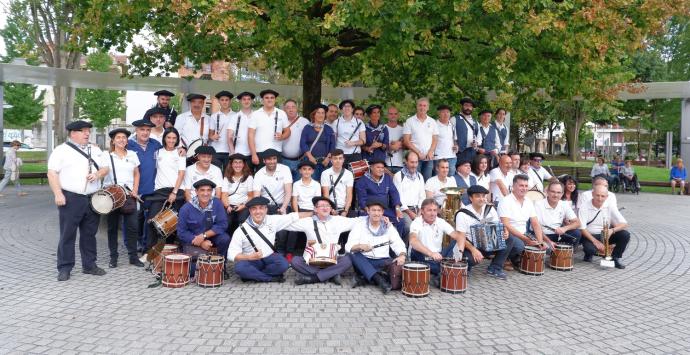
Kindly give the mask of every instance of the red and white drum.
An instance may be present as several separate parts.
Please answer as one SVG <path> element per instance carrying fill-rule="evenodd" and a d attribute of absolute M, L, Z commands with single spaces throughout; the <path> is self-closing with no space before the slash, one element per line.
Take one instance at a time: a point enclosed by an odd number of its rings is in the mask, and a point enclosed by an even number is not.
<path fill-rule="evenodd" d="M 441 271 L 440 288 L 442 292 L 450 293 L 452 294 L 465 293 L 467 289 L 468 275 L 468 264 L 460 261 L 456 261 L 453 259 L 444 259 L 441 263 Z"/>
<path fill-rule="evenodd" d="M 164 208 L 150 220 L 157 232 L 162 236 L 167 238 L 171 235 L 176 232 L 176 230 L 178 219 L 178 215 L 175 211 L 170 208 Z"/>
<path fill-rule="evenodd" d="M 197 260 L 196 273 L 196 281 L 198 286 L 205 287 L 219 287 L 223 285 L 224 280 L 223 276 L 224 262 L 224 257 L 219 255 L 200 255 Z"/>
<path fill-rule="evenodd" d="M 430 272 L 429 265 L 415 262 L 408 262 L 403 265 L 402 276 L 402 293 L 407 296 L 419 298 L 428 296 L 430 292 L 429 288 Z"/>
<path fill-rule="evenodd" d="M 551 254 L 550 258 L 549 267 L 556 270 L 565 271 L 569 271 L 573 270 L 573 246 L 566 244 L 557 244 Z"/>
<path fill-rule="evenodd" d="M 164 256 L 164 265 L 162 275 L 162 283 L 163 287 L 174 288 L 180 288 L 189 284 L 190 280 L 191 257 L 184 254 L 172 254 Z"/>
<path fill-rule="evenodd" d="M 365 174 L 369 169 L 369 164 L 367 160 L 360 160 L 358 161 L 354 161 L 349 164 L 349 170 L 353 173 L 354 177 L 354 179 L 357 179 L 365 175 Z"/>
<path fill-rule="evenodd" d="M 127 197 L 127 192 L 125 188 L 119 185 L 111 185 L 97 191 L 91 196 L 90 203 L 92 210 L 99 214 L 105 215 L 123 206 Z"/>
<path fill-rule="evenodd" d="M 175 244 L 165 244 L 159 254 L 152 259 L 151 262 L 153 266 L 152 271 L 154 275 L 160 274 L 162 271 L 164 259 L 166 255 L 174 254 L 178 252 L 178 246 Z"/>
<path fill-rule="evenodd" d="M 519 270 L 520 272 L 528 275 L 539 276 L 544 274 L 544 264 L 545 250 L 541 250 L 540 248 L 533 246 L 526 246 L 523 252 L 521 259 L 520 268 Z"/>

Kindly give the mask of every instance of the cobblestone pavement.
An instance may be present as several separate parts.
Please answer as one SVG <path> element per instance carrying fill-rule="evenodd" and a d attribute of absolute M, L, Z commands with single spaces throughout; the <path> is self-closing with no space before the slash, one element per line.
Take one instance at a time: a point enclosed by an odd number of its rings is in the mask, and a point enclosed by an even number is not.
<path fill-rule="evenodd" d="M 207 289 L 191 286 L 182 289 L 146 288 L 154 280 L 151 274 L 126 264 L 114 269 L 107 269 L 107 243 L 103 224 L 98 237 L 100 265 L 109 272 L 103 278 L 81 274 L 79 260 L 68 282 L 56 282 L 57 211 L 48 187 L 29 187 L 30 196 L 20 199 L 5 196 L 0 202 L 0 353 L 199 353 L 226 352 L 271 354 L 284 353 L 567 353 L 690 353 L 690 269 L 689 198 L 679 196 L 648 194 L 637 196 L 621 195 L 618 200 L 630 222 L 633 237 L 625 256 L 627 270 L 605 269 L 581 261 L 582 251 L 577 252 L 574 272 L 547 271 L 541 278 L 511 272 L 507 281 L 494 280 L 482 274 L 484 266 L 473 270 L 466 295 L 451 295 L 433 289 L 428 298 L 410 299 L 396 291 L 384 296 L 375 287 L 353 288 L 329 284 L 293 286 L 294 271 L 289 270 L 287 284 L 244 284 L 235 276 L 220 289 Z"/>

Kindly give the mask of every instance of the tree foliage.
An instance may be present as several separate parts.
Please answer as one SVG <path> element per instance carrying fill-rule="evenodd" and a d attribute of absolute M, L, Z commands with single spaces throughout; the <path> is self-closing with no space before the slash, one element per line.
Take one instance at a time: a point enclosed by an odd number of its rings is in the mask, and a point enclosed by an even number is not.
<path fill-rule="evenodd" d="M 112 120 L 123 118 L 125 112 L 125 108 L 123 102 L 124 94 L 120 91 L 96 89 L 77 89 L 76 98 L 76 103 L 79 109 L 79 116 L 83 119 L 89 119 L 97 129 L 102 129 L 111 124 Z M 107 52 L 99 51 L 88 56 L 86 62 L 86 66 L 88 70 L 103 72 L 109 71 L 113 61 Z"/>
<path fill-rule="evenodd" d="M 27 84 L 5 83 L 4 99 L 7 104 L 13 107 L 4 110 L 4 119 L 10 127 L 19 128 L 29 128 L 41 118 L 44 109 L 43 102 L 46 90 L 42 90 L 37 96 L 36 93 L 37 87 L 33 85 Z"/>

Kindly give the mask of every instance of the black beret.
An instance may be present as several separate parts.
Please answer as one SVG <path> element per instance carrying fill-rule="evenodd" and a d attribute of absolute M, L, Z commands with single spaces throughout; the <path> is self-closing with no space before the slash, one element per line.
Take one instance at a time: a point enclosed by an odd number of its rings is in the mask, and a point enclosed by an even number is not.
<path fill-rule="evenodd" d="M 243 98 L 244 96 L 248 96 L 252 99 L 253 99 L 257 96 L 256 95 L 250 92 L 244 91 L 237 95 L 236 98 L 239 100 Z"/>
<path fill-rule="evenodd" d="M 437 111 L 446 110 L 452 111 L 451 107 L 448 105 L 443 104 L 438 106 L 437 107 Z"/>
<path fill-rule="evenodd" d="M 489 192 L 486 188 L 480 185 L 471 185 L 467 190 L 467 194 L 470 196 L 476 194 L 488 194 Z"/>
<path fill-rule="evenodd" d="M 480 111 L 479 116 L 481 116 L 487 113 L 492 114 L 494 113 L 490 110 L 483 109 L 485 110 Z"/>
<path fill-rule="evenodd" d="M 370 207 L 374 205 L 377 205 L 383 207 L 381 208 L 386 209 L 388 208 L 388 204 L 387 202 L 380 199 L 371 199 L 366 202 L 366 207 Z"/>
<path fill-rule="evenodd" d="M 76 131 L 81 130 L 84 128 L 91 128 L 94 126 L 89 122 L 87 122 L 82 120 L 78 120 L 73 122 L 72 122 L 67 125 L 66 128 L 69 131 Z"/>
<path fill-rule="evenodd" d="M 218 99 L 219 99 L 224 96 L 228 97 L 228 98 L 232 99 L 234 96 L 231 92 L 224 90 L 219 92 L 214 96 Z"/>
<path fill-rule="evenodd" d="M 155 106 L 147 111 L 148 115 L 151 116 L 156 114 L 167 115 L 168 111 L 164 108 L 160 108 L 162 107 Z"/>
<path fill-rule="evenodd" d="M 191 101 L 195 99 L 200 99 L 205 100 L 206 98 L 206 96 L 204 95 L 193 93 L 189 94 L 186 96 L 187 101 Z"/>
<path fill-rule="evenodd" d="M 371 159 L 373 160 L 369 161 L 369 166 L 372 166 L 376 164 L 381 164 L 385 165 L 385 161 L 381 159 Z"/>
<path fill-rule="evenodd" d="M 246 162 L 248 159 L 248 157 L 239 153 L 235 153 L 229 156 L 229 160 L 230 162 L 234 160 L 242 160 Z"/>
<path fill-rule="evenodd" d="M 316 196 L 312 198 L 312 203 L 316 208 L 316 204 L 320 201 L 328 201 L 332 209 L 336 209 L 336 207 L 335 203 L 328 198 L 323 196 Z"/>
<path fill-rule="evenodd" d="M 465 103 L 469 103 L 475 106 L 475 104 L 473 100 L 468 97 L 465 97 L 460 100 L 460 105 L 464 105 Z"/>
<path fill-rule="evenodd" d="M 328 111 L 328 106 L 321 104 L 317 104 L 313 106 L 311 110 L 312 112 L 317 110 L 318 109 L 324 109 L 324 111 Z"/>
<path fill-rule="evenodd" d="M 308 166 L 312 168 L 313 169 L 315 169 L 316 166 L 311 161 L 307 160 L 303 160 L 298 163 L 297 168 L 298 170 L 305 166 Z"/>
<path fill-rule="evenodd" d="M 266 159 L 272 157 L 280 157 L 281 155 L 281 153 L 274 149 L 268 149 L 266 150 L 260 154 L 261 158 L 262 159 Z"/>
<path fill-rule="evenodd" d="M 380 112 L 382 108 L 382 106 L 377 104 L 372 104 L 367 107 L 365 111 L 367 115 L 371 115 L 369 114 L 375 109 L 379 109 Z"/>
<path fill-rule="evenodd" d="M 132 126 L 137 127 L 147 126 L 148 127 L 155 127 L 155 123 L 154 125 L 149 119 L 142 119 L 132 122 Z"/>
<path fill-rule="evenodd" d="M 280 94 L 276 91 L 271 89 L 265 89 L 260 92 L 259 96 L 262 98 L 267 94 L 272 94 L 276 97 L 280 96 L 278 95 Z"/>
<path fill-rule="evenodd" d="M 545 158 L 546 157 L 542 154 L 537 152 L 534 152 L 529 154 L 529 158 L 532 159 L 537 158 L 541 158 L 543 161 Z"/>
<path fill-rule="evenodd" d="M 347 99 L 342 101 L 341 101 L 339 105 L 338 104 L 339 109 L 343 110 L 342 109 L 345 104 L 349 104 L 354 108 L 356 106 L 353 100 L 349 99 Z"/>
<path fill-rule="evenodd" d="M 205 154 L 214 155 L 215 153 L 215 149 L 211 146 L 205 146 L 204 145 L 197 147 L 195 150 L 195 154 Z"/>
<path fill-rule="evenodd" d="M 467 159 L 460 159 L 462 160 L 458 160 L 455 166 L 456 166 L 456 168 L 462 165 L 467 164 L 471 164 L 472 162 L 471 160 Z"/>
<path fill-rule="evenodd" d="M 154 93 L 155 96 L 165 96 L 172 97 L 176 95 L 167 90 L 159 90 Z"/>
<path fill-rule="evenodd" d="M 121 133 L 125 134 L 128 138 L 131 134 L 131 132 L 125 128 L 115 128 L 108 133 L 111 139 L 113 139 L 114 138 L 116 134 Z"/>
<path fill-rule="evenodd" d="M 256 206 L 266 206 L 268 205 L 270 201 L 266 198 L 261 196 L 257 196 L 248 201 L 245 205 L 245 207 L 250 208 Z"/>
<path fill-rule="evenodd" d="M 216 184 L 212 181 L 208 179 L 202 179 L 200 180 L 195 182 L 193 185 L 194 188 L 197 189 L 203 186 L 209 186 L 213 189 L 216 188 Z"/>

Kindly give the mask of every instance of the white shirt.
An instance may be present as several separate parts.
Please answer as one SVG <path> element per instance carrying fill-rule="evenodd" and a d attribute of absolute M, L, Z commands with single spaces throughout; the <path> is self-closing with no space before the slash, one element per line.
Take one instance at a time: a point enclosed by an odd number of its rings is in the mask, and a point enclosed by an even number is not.
<path fill-rule="evenodd" d="M 60 186 L 64 190 L 79 194 L 91 194 L 97 191 L 100 187 L 100 180 L 96 178 L 93 182 L 87 183 L 86 176 L 90 173 L 94 173 L 98 170 L 94 166 L 89 164 L 87 158 L 82 155 L 65 143 L 56 147 L 51 154 L 48 161 L 47 169 L 58 173 Z M 107 153 L 106 155 L 96 146 L 88 144 L 84 152 L 88 154 L 89 149 L 92 158 L 100 168 L 109 168 L 110 164 Z M 75 145 L 79 148 L 79 145 Z"/>
<path fill-rule="evenodd" d="M 241 111 L 232 116 L 228 126 L 228 130 L 232 132 L 233 140 L 236 135 L 235 153 L 241 154 L 246 156 L 250 156 L 250 151 L 248 143 L 248 131 L 249 123 L 251 120 L 251 113 L 248 115 Z"/>
<path fill-rule="evenodd" d="M 299 158 L 300 154 L 300 141 L 302 132 L 305 127 L 310 123 L 309 120 L 303 117 L 298 117 L 295 123 L 290 127 L 291 133 L 290 137 L 286 140 L 282 141 L 282 151 L 284 156 L 291 159 L 295 159 Z"/>
<path fill-rule="evenodd" d="M 451 159 L 456 157 L 456 155 L 453 151 L 453 147 L 456 143 L 457 140 L 455 134 L 456 134 L 455 125 L 449 121 L 446 125 L 437 120 L 438 137 L 437 144 L 435 151 L 435 159 Z M 451 167 L 452 170 L 456 167 Z"/>
<path fill-rule="evenodd" d="M 594 207 L 591 200 L 584 204 L 579 210 L 579 218 L 581 222 L 581 226 L 580 229 L 586 229 L 591 235 L 600 234 L 603 228 L 604 218 L 608 221 L 609 225 L 616 224 L 626 224 L 628 223 L 617 208 L 613 208 L 609 205 L 603 204 L 601 209 Z M 600 210 L 602 211 L 597 215 Z"/>
<path fill-rule="evenodd" d="M 178 177 L 179 171 L 186 171 L 186 157 L 180 157 L 177 148 L 169 151 L 164 148 L 160 148 L 155 154 L 156 164 L 155 191 L 162 188 L 174 188 Z"/>
<path fill-rule="evenodd" d="M 160 134 L 156 134 L 152 129 L 149 138 L 157 141 L 163 145 L 162 138 L 165 131 L 166 130 L 161 131 L 161 133 Z M 134 140 L 136 141 L 136 137 Z"/>
<path fill-rule="evenodd" d="M 317 196 L 321 196 L 321 185 L 317 181 L 312 179 L 309 183 L 306 183 L 301 179 L 293 183 L 293 188 L 292 193 L 293 197 L 297 197 L 297 203 L 299 208 L 313 211 L 314 207 L 312 202 L 312 198 Z"/>
<path fill-rule="evenodd" d="M 265 166 L 258 171 L 254 176 L 253 191 L 268 199 L 272 203 L 274 198 L 279 207 L 286 197 L 289 199 L 291 196 L 285 196 L 285 184 L 289 184 L 292 185 L 292 175 L 289 167 L 282 164 L 277 164 L 276 169 L 271 175 Z M 266 191 L 267 189 L 270 193 L 270 197 Z"/>
<path fill-rule="evenodd" d="M 203 172 L 197 169 L 198 162 L 186 168 L 184 182 L 184 187 L 186 190 L 190 190 L 192 197 L 196 196 L 196 190 L 193 186 L 194 183 L 200 180 L 205 179 L 211 180 L 212 182 L 216 184 L 216 187 L 222 187 L 223 181 L 222 173 L 218 167 L 212 164 L 206 172 Z M 220 198 L 220 196 L 215 196 L 216 191 L 215 187 L 212 191 L 212 197 L 216 197 Z"/>
<path fill-rule="evenodd" d="M 457 187 L 456 180 L 452 177 L 446 177 L 445 183 L 441 181 L 437 176 L 433 176 L 426 181 L 425 186 L 425 190 L 432 193 L 432 197 L 436 202 L 439 206 L 443 206 L 443 204 L 446 198 L 446 194 L 440 191 L 442 188 L 451 187 Z"/>
<path fill-rule="evenodd" d="M 592 190 L 585 191 L 581 191 L 578 195 L 577 208 L 579 212 L 580 208 L 587 203 L 592 201 Z M 613 209 L 618 210 L 617 202 L 617 198 L 614 193 L 609 191 L 607 199 L 604 202 L 604 206 L 608 206 Z"/>
<path fill-rule="evenodd" d="M 269 149 L 274 149 L 282 153 L 282 141 L 276 140 L 275 137 L 275 133 L 282 133 L 283 129 L 289 125 L 286 113 L 282 109 L 275 108 L 269 113 L 262 107 L 252 113 L 251 119 L 247 128 L 255 129 L 255 136 L 254 141 L 257 154 Z"/>
<path fill-rule="evenodd" d="M 472 172 L 471 171 L 470 176 L 474 176 L 476 180 L 478 185 L 482 186 L 488 190 L 490 190 L 491 183 L 491 179 L 489 175 L 487 174 L 481 175 L 483 176 L 478 176 Z"/>
<path fill-rule="evenodd" d="M 248 194 L 252 191 L 254 178 L 250 174 L 246 180 L 242 181 L 232 182 L 226 177 L 224 179 L 222 188 L 222 192 L 228 193 L 229 204 L 236 206 L 248 202 Z"/>
<path fill-rule="evenodd" d="M 388 151 L 388 160 L 387 162 L 389 166 L 403 167 L 404 151 L 402 148 L 394 152 Z M 386 125 L 389 135 L 389 142 L 400 141 L 402 140 L 403 132 L 403 126 L 399 124 L 395 127 L 391 127 L 388 125 Z"/>
<path fill-rule="evenodd" d="M 349 140 L 355 141 L 360 139 L 360 132 L 364 132 L 366 130 L 364 122 L 355 118 L 354 116 L 348 120 L 341 116 L 334 122 L 333 126 L 336 136 L 336 149 L 341 149 L 346 154 L 351 154 L 359 152 L 359 146 L 348 146 L 344 143 Z"/>
<path fill-rule="evenodd" d="M 439 136 L 438 126 L 433 118 L 427 115 L 424 121 L 422 121 L 415 115 L 409 118 L 408 118 L 403 127 L 403 135 L 410 134 L 410 141 L 421 153 L 424 157 L 426 155 L 431 147 L 433 136 Z M 419 160 L 423 160 L 422 156 Z"/>
<path fill-rule="evenodd" d="M 327 197 L 336 203 L 337 210 L 345 207 L 346 192 L 348 187 L 353 187 L 354 181 L 354 175 L 348 170 L 343 168 L 343 175 L 335 187 Z M 321 186 L 330 188 L 336 181 L 340 172 L 335 173 L 332 167 L 323 172 L 321 176 Z"/>
<path fill-rule="evenodd" d="M 497 145 L 501 146 L 502 147 L 498 149 L 501 153 L 505 153 L 509 145 L 510 139 L 510 130 L 508 126 L 497 122 L 498 121 L 494 121 L 497 129 L 496 135 L 497 133 Z M 504 128 L 506 128 L 506 141 L 505 145 L 504 147 L 501 143 L 500 135 L 497 131 Z"/>
<path fill-rule="evenodd" d="M 381 227 L 385 228 L 385 233 L 377 237 L 372 233 L 373 227 L 369 227 L 368 218 L 360 218 L 352 229 L 348 238 L 345 248 L 347 252 L 351 252 L 352 247 L 357 244 L 367 244 L 373 247 L 374 246 L 389 241 L 393 244 L 376 248 L 370 251 L 360 253 L 364 256 L 371 259 L 390 258 L 389 252 L 391 248 L 397 256 L 401 253 L 406 252 L 406 248 L 395 227 L 391 225 L 386 227 L 383 221 L 381 221 Z"/>
<path fill-rule="evenodd" d="M 134 169 L 138 167 L 141 164 L 135 151 L 127 150 L 125 156 L 121 158 L 114 152 L 110 152 L 109 154 L 112 158 L 112 163 L 109 156 L 106 165 L 110 167 L 110 169 L 104 180 L 104 185 L 110 185 L 115 184 L 115 180 L 113 176 L 113 172 L 116 174 L 117 184 L 121 186 L 126 186 L 129 188 L 133 188 L 134 182 Z M 114 162 L 114 168 L 112 165 Z"/>
<path fill-rule="evenodd" d="M 473 141 L 477 141 L 476 142 L 479 147 L 482 143 L 482 139 L 481 134 L 477 131 L 476 137 L 474 134 L 474 119 L 470 116 L 466 116 L 466 120 L 462 118 L 462 115 L 456 120 L 461 122 L 461 124 L 465 124 L 467 133 L 467 146 L 460 148 L 464 149 L 472 146 Z"/>
<path fill-rule="evenodd" d="M 228 132 L 232 118 L 236 114 L 231 110 L 224 114 L 221 110 L 211 115 L 210 120 L 211 125 L 210 129 L 215 130 L 219 135 L 219 139 L 216 141 L 212 141 L 208 144 L 213 147 L 217 153 L 229 153 L 228 140 Z"/>
<path fill-rule="evenodd" d="M 297 212 L 284 215 L 266 215 L 262 224 L 258 226 L 258 230 L 262 233 L 271 244 L 275 245 L 275 233 L 282 230 L 299 231 L 290 226 L 300 218 Z M 242 230 L 242 228 L 237 228 L 233 234 L 228 250 L 227 255 L 228 260 L 234 261 L 237 255 L 242 254 L 250 254 L 255 252 L 254 248 L 247 237 Z M 270 256 L 273 252 L 272 248 L 267 244 L 263 240 L 248 224 L 248 222 L 244 222 L 242 225 L 258 250 L 262 252 L 264 258 Z"/>
<path fill-rule="evenodd" d="M 183 144 L 189 146 L 194 141 L 201 137 L 205 143 L 208 139 L 208 135 L 211 121 L 209 116 L 204 113 L 201 114 L 201 119 L 197 120 L 192 114 L 190 110 L 177 116 L 174 127 L 177 129 L 180 134 Z M 201 129 L 201 125 L 202 119 L 204 123 L 202 131 Z M 200 136 L 200 130 L 202 133 Z"/>
<path fill-rule="evenodd" d="M 498 208 L 498 213 L 501 218 L 505 217 L 509 218 L 510 225 L 518 231 L 523 234 L 526 232 L 528 223 L 531 217 L 537 217 L 535 209 L 532 201 L 524 197 L 522 203 L 518 202 L 514 194 L 511 193 L 502 200 Z"/>
<path fill-rule="evenodd" d="M 510 169 L 505 176 L 499 167 L 492 169 L 489 175 L 490 179 L 490 190 L 492 194 L 495 201 L 501 202 L 505 197 L 501 192 L 496 182 L 502 180 L 509 193 L 511 193 L 514 174 Z"/>
<path fill-rule="evenodd" d="M 540 191 L 544 192 L 544 182 L 549 180 L 552 176 L 544 167 L 540 167 L 539 170 L 535 170 L 531 165 L 528 169 L 529 186 L 531 189 L 534 185 Z"/>
<path fill-rule="evenodd" d="M 424 221 L 422 216 L 419 216 L 413 220 L 410 225 L 410 234 L 415 233 L 419 241 L 427 248 L 434 252 L 440 253 L 442 250 L 442 246 L 443 236 L 446 234 L 450 235 L 454 230 L 452 226 L 444 220 L 437 217 L 432 224 L 428 224 Z"/>
<path fill-rule="evenodd" d="M 402 171 L 398 171 L 393 178 L 393 182 L 399 193 L 402 206 L 401 207 L 401 211 L 407 210 L 409 205 L 419 208 L 426 197 L 425 189 L 425 185 L 423 177 L 419 172 L 415 171 L 417 178 L 413 180 L 408 177 L 403 178 L 403 174 Z"/>
<path fill-rule="evenodd" d="M 556 227 L 557 228 L 563 226 L 564 220 L 572 220 L 578 217 L 577 216 L 571 207 L 571 203 L 567 201 L 559 200 L 555 208 L 550 205 L 547 199 L 543 199 L 534 203 L 535 210 L 540 224 L 543 228 L 546 228 L 545 233 L 548 234 L 553 234 Z"/>
<path fill-rule="evenodd" d="M 486 209 L 488 205 L 484 205 L 481 209 L 481 211 L 478 215 L 477 213 L 472 205 L 469 205 L 464 208 L 470 211 L 477 219 L 467 215 L 467 214 L 462 212 L 456 213 L 455 218 L 455 229 L 466 234 L 466 238 L 470 239 L 468 234 L 470 233 L 471 227 L 472 225 L 479 224 L 482 219 L 488 223 L 492 223 L 499 222 L 499 217 L 496 209 L 492 207 L 488 213 L 485 218 L 483 213 L 486 213 Z"/>

